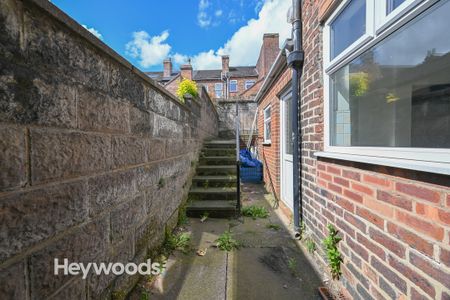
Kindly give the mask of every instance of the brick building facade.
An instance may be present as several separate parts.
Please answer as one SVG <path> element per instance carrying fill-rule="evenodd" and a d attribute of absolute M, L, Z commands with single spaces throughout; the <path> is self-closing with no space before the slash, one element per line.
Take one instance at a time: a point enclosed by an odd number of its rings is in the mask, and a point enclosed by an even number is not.
<path fill-rule="evenodd" d="M 333 224 L 340 232 L 341 240 L 339 247 L 344 259 L 341 267 L 343 275 L 336 283 L 350 299 L 450 299 L 450 168 L 445 156 L 440 163 L 424 161 L 411 166 L 410 161 L 400 158 L 382 159 L 375 156 L 335 153 L 329 150 L 326 139 L 332 134 L 329 116 L 332 112 L 326 112 L 331 95 L 328 91 L 326 72 L 330 65 L 327 61 L 329 50 L 327 24 L 349 5 L 358 1 L 307 1 L 302 3 L 303 31 L 303 45 L 305 53 L 305 62 L 301 84 L 300 103 L 302 146 L 303 220 L 307 230 L 318 246 L 314 257 L 325 266 L 326 260 L 321 244 L 328 233 L 327 224 Z M 256 99 L 258 103 L 258 154 L 264 165 L 264 180 L 267 186 L 277 197 L 288 216 L 292 213 L 282 196 L 281 164 L 282 130 L 283 117 L 280 111 L 281 96 L 290 89 L 291 71 L 286 66 L 286 59 L 281 51 L 270 74 L 262 85 Z M 423 1 L 419 4 L 415 1 L 404 1 L 397 11 L 397 20 L 401 20 L 405 12 L 426 17 L 430 14 L 448 11 L 449 1 Z M 423 53 L 425 58 L 417 68 L 436 60 L 449 71 L 444 61 L 448 54 Z M 377 67 L 377 77 L 368 76 L 368 88 L 385 83 L 379 79 L 389 73 L 383 65 Z M 265 143 L 265 109 L 271 105 L 271 126 L 270 143 Z M 410 17 L 411 23 L 400 23 L 396 30 L 403 24 L 411 26 L 423 19 Z M 392 103 L 387 96 L 385 102 L 400 105 L 402 97 L 398 95 Z M 434 26 L 441 26 L 445 18 L 434 17 Z M 441 75 L 439 85 L 446 83 L 447 77 Z M 361 104 L 367 94 L 363 89 L 362 96 L 358 98 Z M 449 114 L 440 117 L 445 125 Z M 350 56 L 358 54 L 356 50 L 348 52 Z M 371 117 L 367 116 L 364 122 L 371 122 Z M 448 135 L 444 125 L 440 130 Z M 414 68 L 409 68 L 407 72 L 414 72 Z M 377 119 L 383 115 L 378 111 Z M 416 46 L 423 41 L 418 39 Z M 375 41 L 370 47 L 376 47 Z"/>
<path fill-rule="evenodd" d="M 163 62 L 164 68 L 163 72 L 146 72 L 146 74 L 157 81 L 173 94 L 175 94 L 179 84 L 184 79 L 194 80 L 196 83 L 205 87 L 209 95 L 213 99 L 241 99 L 252 100 L 255 96 L 261 83 L 265 78 L 279 50 L 279 34 L 266 33 L 264 35 L 259 57 L 256 66 L 230 66 L 230 57 L 227 55 L 222 56 L 222 68 L 217 70 L 194 70 L 190 62 L 184 65 L 180 66 L 180 71 L 174 71 L 170 57 Z M 228 76 L 228 81 L 226 78 L 226 73 Z"/>

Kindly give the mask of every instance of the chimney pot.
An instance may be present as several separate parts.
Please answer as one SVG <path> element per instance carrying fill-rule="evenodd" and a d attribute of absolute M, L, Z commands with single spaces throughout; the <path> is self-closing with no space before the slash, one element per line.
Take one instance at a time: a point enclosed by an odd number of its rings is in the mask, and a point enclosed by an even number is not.
<path fill-rule="evenodd" d="M 171 58 L 168 58 L 163 61 L 164 72 L 163 70 L 163 77 L 170 77 L 172 73 L 172 65 Z"/>
<path fill-rule="evenodd" d="M 181 72 L 181 76 L 183 79 L 187 79 L 192 80 L 192 77 L 193 69 L 189 58 L 188 64 L 185 64 L 180 67 Z"/>
<path fill-rule="evenodd" d="M 223 55 L 222 58 L 222 73 L 224 74 L 229 72 L 229 56 L 227 55 Z"/>

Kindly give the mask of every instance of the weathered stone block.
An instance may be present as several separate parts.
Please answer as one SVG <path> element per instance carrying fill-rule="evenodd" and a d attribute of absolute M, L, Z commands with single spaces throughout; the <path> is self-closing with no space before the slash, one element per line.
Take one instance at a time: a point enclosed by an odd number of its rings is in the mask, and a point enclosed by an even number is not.
<path fill-rule="evenodd" d="M 155 115 L 155 125 L 153 133 L 153 136 L 157 137 L 170 138 L 177 138 L 181 139 L 183 136 L 183 131 L 182 126 L 181 124 L 167 118 L 159 116 L 160 115 Z"/>
<path fill-rule="evenodd" d="M 58 300 L 62 299 L 67 300 L 85 300 L 86 298 L 86 280 L 80 279 L 81 278 L 76 278 L 69 283 L 61 290 L 52 296 L 47 299 L 52 300 Z"/>
<path fill-rule="evenodd" d="M 129 132 L 129 105 L 119 101 L 115 101 L 102 94 L 83 90 L 78 93 L 78 125 L 80 129 L 90 131 L 88 130 L 125 133 Z"/>
<path fill-rule="evenodd" d="M 27 299 L 26 270 L 26 261 L 21 261 L 4 269 L 0 269 L 0 299 Z"/>
<path fill-rule="evenodd" d="M 140 135 L 145 136 L 151 136 L 153 132 L 154 123 L 153 120 L 153 113 L 145 111 L 142 110 L 131 106 L 130 111 L 130 121 L 131 133 Z"/>
<path fill-rule="evenodd" d="M 57 258 L 61 264 L 66 257 L 69 262 L 87 263 L 90 262 L 99 262 L 104 261 L 104 257 L 106 256 L 109 238 L 109 222 L 107 217 L 87 224 L 70 234 L 39 251 L 32 254 L 30 260 L 30 283 L 31 293 L 35 299 L 45 299 L 67 282 L 74 277 L 65 275 L 60 271 L 57 276 L 54 273 L 54 259 Z"/>
<path fill-rule="evenodd" d="M 117 64 L 111 65 L 110 74 L 110 83 L 109 87 L 112 94 L 115 98 L 119 98 L 128 100 L 136 107 L 143 109 L 145 109 L 144 96 L 144 86 L 141 80 L 139 80 L 136 74 L 132 73 L 132 71 L 121 66 Z"/>
<path fill-rule="evenodd" d="M 149 142 L 149 146 L 147 152 L 148 157 L 148 161 L 155 161 L 163 159 L 165 156 L 165 144 L 164 140 L 158 139 L 151 139 Z"/>
<path fill-rule="evenodd" d="M 80 133 L 76 132 L 50 131 L 42 129 L 31 129 L 31 147 L 32 151 L 31 160 L 31 166 L 32 182 L 34 183 L 69 177 L 74 177 L 110 169 L 111 144 L 111 139 L 107 136 Z"/>
<path fill-rule="evenodd" d="M 111 213 L 111 235 L 113 242 L 123 239 L 129 231 L 141 224 L 147 215 L 147 208 L 144 197 L 141 195 L 132 200 L 128 202 L 123 204 L 112 212 Z"/>
<path fill-rule="evenodd" d="M 137 193 L 137 185 L 139 176 L 137 174 L 136 169 L 119 172 L 115 172 L 88 179 L 89 203 L 89 212 L 90 216 L 94 216 L 100 213 L 106 209 L 114 206 L 121 202 L 134 198 Z"/>
<path fill-rule="evenodd" d="M 113 168 L 117 168 L 123 166 L 135 165 L 147 162 L 147 150 L 149 146 L 148 141 L 150 140 L 146 139 L 126 136 L 116 136 L 112 138 L 112 148 Z"/>
<path fill-rule="evenodd" d="M 106 264 L 111 263 L 121 263 L 125 264 L 132 260 L 134 253 L 134 235 L 133 234 L 126 236 L 126 239 L 110 248 L 107 255 L 103 260 Z M 88 279 L 89 291 L 89 299 L 102 299 L 102 297 L 105 293 L 106 290 L 108 295 L 110 290 L 111 292 L 112 283 L 117 277 L 115 274 L 111 273 L 107 275 L 105 274 L 98 275 L 93 273 Z"/>
<path fill-rule="evenodd" d="M 12 127 L 0 126 L 0 163 L 2 171 L 0 174 L 0 191 L 10 188 L 19 187 L 25 185 L 27 181 L 26 170 L 26 161 L 25 138 L 25 129 Z"/>
<path fill-rule="evenodd" d="M 50 237 L 63 230 L 80 223 L 87 219 L 88 212 L 87 199 L 87 186 L 85 182 L 75 182 L 14 194 L 3 198 L 0 202 L 0 228 L 4 229 L 0 243 L 0 262 L 49 237 Z"/>
<path fill-rule="evenodd" d="M 76 128 L 76 112 L 75 89 L 64 84 L 57 84 L 41 79 L 38 74 L 31 70 L 23 70 L 20 67 L 13 71 L 7 68 L 1 72 L 6 74 L 0 77 L 0 89 L 1 93 L 0 102 L 0 120 L 23 124 L 33 124 L 71 128 Z"/>
<path fill-rule="evenodd" d="M 137 190 L 140 192 L 147 190 L 147 189 L 155 187 L 161 177 L 160 175 L 160 171 L 159 164 L 151 164 L 153 165 L 148 165 L 140 167 L 135 169 L 136 171 L 136 176 Z"/>
<path fill-rule="evenodd" d="M 186 141 L 182 139 L 168 139 L 166 143 L 166 155 L 167 157 L 171 157 L 178 156 L 189 151 L 186 147 L 187 145 Z"/>

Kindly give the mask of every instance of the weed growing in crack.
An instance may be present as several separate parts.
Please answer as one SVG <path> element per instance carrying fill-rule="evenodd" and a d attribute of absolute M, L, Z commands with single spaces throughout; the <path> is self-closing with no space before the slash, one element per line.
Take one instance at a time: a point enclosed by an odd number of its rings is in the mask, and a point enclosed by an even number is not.
<path fill-rule="evenodd" d="M 266 225 L 266 228 L 275 230 L 276 231 L 280 230 L 281 228 L 281 226 L 277 224 L 270 223 Z"/>
<path fill-rule="evenodd" d="M 309 253 L 313 253 L 316 249 L 316 245 L 313 239 L 311 238 L 307 238 L 306 241 L 306 247 Z"/>
<path fill-rule="evenodd" d="M 266 218 L 269 216 L 269 212 L 268 211 L 265 207 L 261 206 L 252 205 L 250 206 L 246 206 L 242 208 L 242 214 L 243 216 L 252 217 L 255 221 L 256 219 L 257 218 Z"/>
<path fill-rule="evenodd" d="M 166 251 L 164 252 L 168 253 L 173 252 L 171 251 L 178 250 L 184 252 L 182 253 L 186 253 L 189 251 L 190 247 L 190 235 L 187 233 L 177 233 L 179 234 L 168 233 L 166 237 L 166 239 L 164 247 Z"/>
<path fill-rule="evenodd" d="M 297 266 L 297 262 L 295 258 L 289 258 L 288 261 L 288 267 L 292 275 L 296 276 L 297 274 L 297 270 L 296 272 Z"/>
<path fill-rule="evenodd" d="M 158 188 L 160 189 L 164 187 L 165 185 L 165 179 L 162 177 L 161 177 L 158 182 Z"/>
<path fill-rule="evenodd" d="M 219 249 L 223 251 L 231 251 L 239 248 L 239 243 L 235 240 L 233 239 L 230 231 L 225 231 L 224 233 L 220 235 L 218 239 L 216 240 L 216 244 Z"/>
<path fill-rule="evenodd" d="M 340 266 L 343 261 L 343 259 L 337 247 L 339 242 L 341 241 L 341 237 L 338 236 L 338 231 L 330 223 L 327 227 L 329 232 L 328 236 L 324 239 L 323 243 L 325 247 L 327 258 L 329 265 L 331 274 L 333 279 L 339 279 L 341 275 L 341 270 Z"/>

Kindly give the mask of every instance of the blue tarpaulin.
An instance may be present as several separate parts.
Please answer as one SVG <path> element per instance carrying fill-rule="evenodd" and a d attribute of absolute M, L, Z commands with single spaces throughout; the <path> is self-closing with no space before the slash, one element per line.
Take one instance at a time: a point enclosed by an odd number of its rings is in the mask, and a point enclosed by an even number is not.
<path fill-rule="evenodd" d="M 241 166 L 246 167 L 258 167 L 262 166 L 262 164 L 259 160 L 252 158 L 250 151 L 246 149 L 241 149 L 240 152 L 240 156 Z"/>

